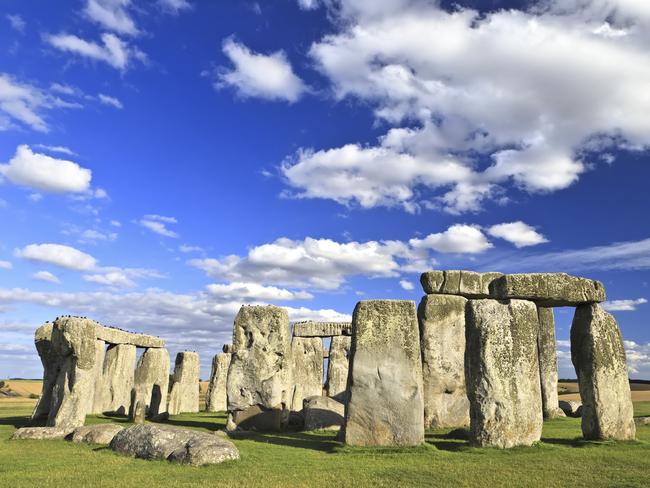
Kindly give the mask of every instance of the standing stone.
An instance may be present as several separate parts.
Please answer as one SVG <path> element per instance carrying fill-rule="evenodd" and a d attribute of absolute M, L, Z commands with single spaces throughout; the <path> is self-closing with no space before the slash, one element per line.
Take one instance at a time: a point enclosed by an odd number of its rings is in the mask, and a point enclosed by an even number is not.
<path fill-rule="evenodd" d="M 423 390 L 419 331 L 415 303 L 411 301 L 387 300 L 360 301 L 356 306 L 353 314 L 349 380 L 350 390 L 345 412 L 344 439 L 347 444 L 355 446 L 411 446 L 421 444 L 424 440 Z"/>
<path fill-rule="evenodd" d="M 224 352 L 217 354 L 213 357 L 211 375 L 206 398 L 206 410 L 209 412 L 218 412 L 227 410 L 227 381 L 228 371 L 231 359 L 231 353 Z"/>
<path fill-rule="evenodd" d="M 174 415 L 187 412 L 194 413 L 199 411 L 199 374 L 200 366 L 198 353 L 186 351 L 177 354 L 175 362 L 175 368 L 170 393 L 168 411 L 170 415 Z"/>
<path fill-rule="evenodd" d="M 461 296 L 443 295 L 425 295 L 418 308 L 422 356 L 425 428 L 458 427 L 470 425 L 469 405 L 465 382 L 465 307 L 467 300 Z"/>
<path fill-rule="evenodd" d="M 293 373 L 293 377 L 294 387 L 291 410 L 297 412 L 303 411 L 303 400 L 309 397 L 322 395 L 323 385 L 323 343 L 321 337 L 294 337 L 292 341 Z"/>
<path fill-rule="evenodd" d="M 336 336 L 331 338 L 329 353 L 326 390 L 328 396 L 344 402 L 347 401 L 347 382 L 349 366 L 349 360 L 351 344 L 351 336 Z"/>
<path fill-rule="evenodd" d="M 103 375 L 104 389 L 104 411 L 112 412 L 123 415 L 128 414 L 131 401 L 131 391 L 133 387 L 135 365 L 136 361 L 136 346 L 129 344 L 118 344 L 109 346 L 106 352 Z"/>
<path fill-rule="evenodd" d="M 134 385 L 133 389 L 134 395 L 131 405 L 130 411 L 134 410 L 138 403 L 142 404 L 146 415 L 153 418 L 167 411 L 167 399 L 169 383 L 170 358 L 167 349 L 159 348 L 149 348 L 144 351 L 139 360 L 134 375 Z"/>
<path fill-rule="evenodd" d="M 231 430 L 238 429 L 280 430 L 288 424 L 292 391 L 292 362 L 288 314 L 286 310 L 275 306 L 242 306 L 235 319 L 233 337 L 233 352 L 227 380 L 228 404 L 229 417 L 227 428 Z"/>
<path fill-rule="evenodd" d="M 106 349 L 106 344 L 103 340 L 95 339 L 95 361 L 93 369 L 93 386 L 94 390 L 92 406 L 89 413 L 96 414 L 101 414 L 104 410 L 104 397 L 103 374 L 103 368 Z"/>
<path fill-rule="evenodd" d="M 540 378 L 543 412 L 544 418 L 550 419 L 558 417 L 564 417 L 565 415 L 559 406 L 558 397 L 558 377 L 556 344 L 554 314 L 552 308 L 538 307 L 539 332 L 538 333 L 538 349 L 540 372 Z"/>
<path fill-rule="evenodd" d="M 580 394 L 583 403 L 582 416 L 582 430 L 584 438 L 594 440 L 602 439 L 631 440 L 635 439 L 635 426 L 633 418 L 633 411 L 624 346 L 619 328 L 614 317 L 595 304 L 577 306 L 571 329 L 571 357 L 578 377 Z"/>
<path fill-rule="evenodd" d="M 533 302 L 521 300 L 502 301 L 488 300 L 469 300 L 466 309 L 466 381 L 470 407 L 470 441 L 476 446 L 506 448 L 523 445 L 530 445 L 540 440 L 543 422 L 537 348 L 538 325 L 537 308 Z"/>
<path fill-rule="evenodd" d="M 41 395 L 34 409 L 32 416 L 34 420 L 48 417 L 52 401 L 52 391 L 57 379 L 60 367 L 61 366 L 59 357 L 52 348 L 52 336 L 53 324 L 48 323 L 36 329 L 35 336 L 35 345 L 44 369 Z"/>

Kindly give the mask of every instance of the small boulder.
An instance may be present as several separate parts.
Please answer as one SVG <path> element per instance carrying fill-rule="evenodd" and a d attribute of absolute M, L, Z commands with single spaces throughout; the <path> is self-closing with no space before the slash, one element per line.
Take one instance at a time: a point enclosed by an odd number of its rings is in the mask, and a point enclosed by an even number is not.
<path fill-rule="evenodd" d="M 344 404 L 330 397 L 316 396 L 305 398 L 303 403 L 304 425 L 304 430 L 315 430 L 319 429 L 332 430 L 339 430 L 344 421 L 344 412 L 345 408 Z"/>
<path fill-rule="evenodd" d="M 636 417 L 634 420 L 637 426 L 639 426 L 650 425 L 650 416 L 645 416 L 643 417 Z"/>
<path fill-rule="evenodd" d="M 117 433 L 124 429 L 122 426 L 112 423 L 107 423 L 105 424 L 99 424 L 95 425 L 78 427 L 73 431 L 71 441 L 77 443 L 83 443 L 108 445 Z"/>
<path fill-rule="evenodd" d="M 69 435 L 73 430 L 73 428 L 59 427 L 23 427 L 16 430 L 11 437 L 11 440 L 27 439 L 36 440 L 62 439 Z"/>
<path fill-rule="evenodd" d="M 572 417 L 581 417 L 582 413 L 582 402 L 578 401 L 573 401 L 559 400 L 559 407 L 567 416 Z"/>

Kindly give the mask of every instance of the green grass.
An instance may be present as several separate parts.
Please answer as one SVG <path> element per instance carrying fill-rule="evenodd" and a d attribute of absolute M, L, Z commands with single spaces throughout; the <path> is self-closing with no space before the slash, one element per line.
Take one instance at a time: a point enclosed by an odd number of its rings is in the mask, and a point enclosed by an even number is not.
<path fill-rule="evenodd" d="M 638 427 L 636 442 L 586 442 L 581 440 L 579 419 L 559 419 L 545 423 L 542 442 L 533 447 L 504 450 L 471 448 L 462 440 L 448 438 L 446 430 L 427 432 L 425 446 L 408 449 L 363 449 L 346 447 L 336 441 L 333 433 L 245 434 L 233 439 L 241 454 L 241 461 L 199 468 L 181 466 L 162 461 L 143 461 L 117 455 L 105 447 L 73 444 L 66 441 L 7 441 L 12 432 L 26 423 L 32 407 L 19 403 L 1 402 L 0 407 L 0 487 L 97 486 L 154 488 L 160 486 L 235 486 L 258 487 L 318 486 L 327 487 L 401 487 L 405 486 L 502 487 L 647 487 L 650 483 L 650 426 Z M 224 415 L 204 413 L 172 416 L 170 424 L 202 430 L 224 428 Z M 636 415 L 650 415 L 650 402 L 635 403 Z M 89 417 L 87 424 L 123 420 L 101 416 Z"/>

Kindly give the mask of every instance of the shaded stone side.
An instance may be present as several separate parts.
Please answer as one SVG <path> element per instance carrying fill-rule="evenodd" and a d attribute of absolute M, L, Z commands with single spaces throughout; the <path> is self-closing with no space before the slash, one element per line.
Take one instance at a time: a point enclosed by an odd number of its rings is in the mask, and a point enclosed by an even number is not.
<path fill-rule="evenodd" d="M 345 411 L 344 439 L 347 444 L 355 446 L 411 446 L 421 444 L 424 440 L 423 392 L 419 332 L 415 304 L 411 301 L 385 300 L 360 301 L 355 307 L 353 318 L 349 379 L 349 398 Z"/>
<path fill-rule="evenodd" d="M 104 405 L 103 411 L 112 412 L 124 415 L 128 413 L 131 400 L 131 391 L 133 387 L 134 375 L 136 360 L 136 346 L 128 344 L 109 345 L 105 355 L 103 375 Z"/>
<path fill-rule="evenodd" d="M 292 341 L 293 375 L 293 380 L 294 388 L 293 392 L 291 410 L 298 412 L 302 411 L 303 407 L 303 400 L 309 397 L 322 395 L 323 385 L 323 343 L 321 337 L 294 337 Z"/>
<path fill-rule="evenodd" d="M 554 313 L 552 308 L 538 307 L 538 319 L 539 323 L 538 340 L 538 351 L 543 414 L 544 418 L 550 419 L 565 416 L 564 412 L 559 407 L 558 394 L 558 376 L 555 329 Z"/>
<path fill-rule="evenodd" d="M 482 273 L 462 270 L 447 270 L 443 271 L 437 270 L 423 273 L 420 278 L 421 284 L 426 294 L 438 294 L 457 295 L 469 298 L 486 298 L 490 297 L 490 286 L 493 281 L 505 275 L 501 273 L 491 272 Z"/>
<path fill-rule="evenodd" d="M 326 386 L 327 395 L 340 401 L 347 401 L 347 383 L 349 367 L 349 358 L 352 338 L 348 336 L 336 336 L 331 339 L 329 352 L 327 377 Z"/>
<path fill-rule="evenodd" d="M 144 351 L 139 360 L 134 375 L 134 380 L 133 395 L 130 407 L 131 418 L 135 418 L 138 404 L 142 405 L 145 415 L 152 418 L 167 412 L 167 404 L 169 384 L 170 358 L 167 349 L 160 348 L 149 348 Z"/>
<path fill-rule="evenodd" d="M 95 360 L 93 368 L 93 399 L 91 408 L 89 413 L 96 414 L 102 413 L 104 408 L 104 392 L 105 390 L 103 384 L 103 368 L 106 349 L 106 344 L 103 340 L 95 339 Z"/>
<path fill-rule="evenodd" d="M 345 335 L 350 335 L 351 331 L 351 323 L 347 322 L 318 322 L 309 321 L 305 322 L 298 322 L 293 325 L 293 336 L 298 337 L 327 337 Z"/>
<path fill-rule="evenodd" d="M 635 428 L 625 352 L 621 333 L 614 317 L 595 304 L 577 306 L 571 329 L 571 357 L 578 377 L 580 393 L 583 405 L 582 414 L 582 432 L 586 439 L 604 439 L 631 440 L 635 438 Z"/>
<path fill-rule="evenodd" d="M 104 341 L 104 342 L 116 345 L 121 344 L 131 345 L 143 348 L 161 348 L 165 346 L 164 340 L 158 337 L 125 331 L 117 328 L 103 326 L 95 322 L 96 326 L 96 338 Z"/>
<path fill-rule="evenodd" d="M 243 306 L 235 317 L 233 336 L 233 353 L 228 374 L 227 385 L 229 418 L 227 427 L 230 431 L 236 428 L 245 429 L 276 430 L 284 428 L 288 422 L 292 392 L 292 362 L 288 314 L 286 310 L 275 306 Z"/>
<path fill-rule="evenodd" d="M 177 354 L 175 362 L 175 367 L 170 389 L 169 398 L 168 411 L 170 415 L 188 412 L 194 413 L 199 411 L 199 373 L 200 369 L 199 356 L 196 352 L 185 351 Z"/>
<path fill-rule="evenodd" d="M 418 310 L 422 356 L 425 428 L 458 427 L 469 425 L 469 404 L 465 383 L 465 307 L 467 300 L 461 296 L 443 295 L 425 295 L 420 303 Z"/>
<path fill-rule="evenodd" d="M 538 325 L 537 308 L 533 302 L 518 300 L 502 302 L 494 300 L 469 300 L 466 309 L 466 347 L 465 364 L 467 390 L 470 403 L 470 442 L 476 446 L 506 448 L 530 444 L 540 440 L 543 422 L 537 348 Z"/>
<path fill-rule="evenodd" d="M 231 354 L 224 352 L 217 354 L 213 357 L 211 375 L 206 398 L 206 411 L 211 412 L 227 411 L 227 381 L 228 371 L 231 359 Z"/>
<path fill-rule="evenodd" d="M 39 355 L 44 371 L 41 395 L 32 414 L 32 419 L 40 419 L 48 417 L 52 401 L 52 391 L 57 379 L 61 363 L 59 356 L 54 351 L 52 345 L 52 334 L 53 324 L 48 323 L 38 328 L 35 332 L 35 346 Z"/>

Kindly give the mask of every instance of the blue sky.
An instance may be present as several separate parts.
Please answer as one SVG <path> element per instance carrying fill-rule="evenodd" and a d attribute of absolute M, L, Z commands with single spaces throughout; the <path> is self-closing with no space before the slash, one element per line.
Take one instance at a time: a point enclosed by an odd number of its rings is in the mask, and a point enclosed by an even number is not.
<path fill-rule="evenodd" d="M 78 0 L 72 1 L 0 0 L 0 331 L 0 376 L 39 377 L 41 368 L 33 346 L 33 329 L 60 314 L 81 314 L 117 326 L 164 336 L 172 353 L 185 349 L 199 350 L 205 378 L 211 358 L 230 337 L 234 315 L 242 303 L 273 303 L 288 307 L 292 319 L 346 320 L 358 300 L 375 298 L 420 299 L 419 273 L 437 268 L 505 271 L 565 271 L 602 280 L 626 341 L 631 376 L 650 378 L 649 290 L 650 230 L 647 225 L 650 133 L 650 57 L 647 52 L 650 8 L 644 0 L 441 2 L 418 0 L 281 0 L 270 2 L 175 0 Z M 560 375 L 573 377 L 567 346 L 572 310 L 557 310 Z"/>

